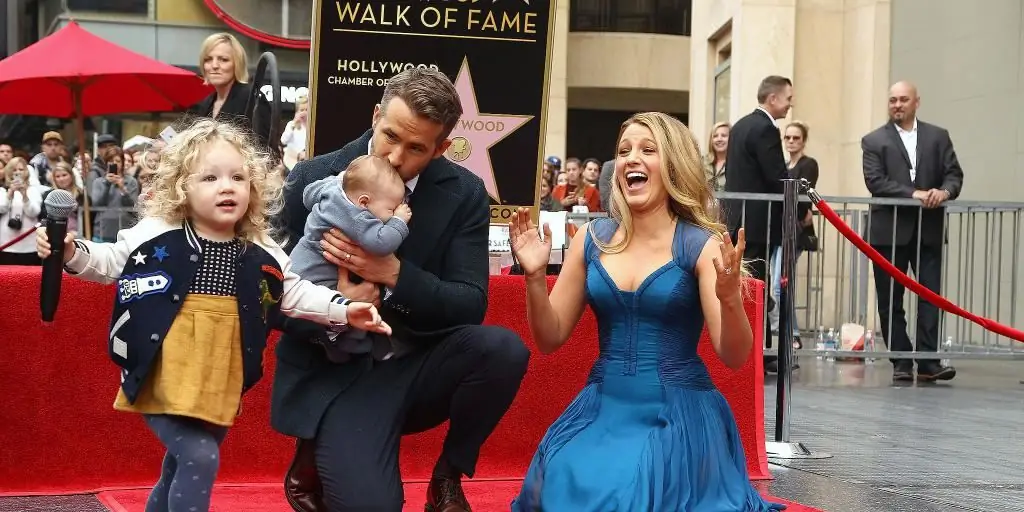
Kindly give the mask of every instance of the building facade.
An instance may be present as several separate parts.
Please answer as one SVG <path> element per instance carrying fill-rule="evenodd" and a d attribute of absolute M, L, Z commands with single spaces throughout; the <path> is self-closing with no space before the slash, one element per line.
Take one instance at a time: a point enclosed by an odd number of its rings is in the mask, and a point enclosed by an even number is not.
<path fill-rule="evenodd" d="M 685 121 L 689 106 L 690 44 L 689 40 L 691 0 L 555 0 L 557 8 L 546 153 L 563 156 L 568 154 L 611 158 L 619 123 L 637 110 L 659 110 L 673 113 Z M 253 61 L 264 51 L 274 52 L 281 70 L 286 115 L 290 115 L 289 102 L 304 90 L 308 77 L 308 51 L 300 48 L 309 41 L 312 0 L 12 0 L 22 12 L 30 14 L 22 34 L 47 34 L 74 18 L 86 29 L 113 42 L 174 65 L 198 71 L 198 50 L 203 39 L 213 33 L 229 29 L 237 35 Z M 117 131 L 155 135 L 162 119 L 159 115 L 125 119 Z"/>
<path fill-rule="evenodd" d="M 789 117 L 807 122 L 811 128 L 807 153 L 818 159 L 821 171 L 819 190 L 828 195 L 867 196 L 861 169 L 860 137 L 887 122 L 888 89 L 892 82 L 906 79 L 916 84 L 922 99 L 918 117 L 949 129 L 965 175 L 962 199 L 1018 201 L 1024 181 L 1024 4 L 1018 0 L 987 0 L 983 7 L 955 0 L 702 0 L 693 3 L 689 121 L 699 140 L 706 140 L 709 128 L 718 120 L 736 120 L 756 107 L 756 89 L 761 78 L 772 73 L 791 77 L 794 82 L 794 106 Z"/>
<path fill-rule="evenodd" d="M 619 124 L 633 112 L 647 110 L 668 111 L 688 123 L 703 145 L 711 125 L 720 120 L 734 121 L 754 108 L 757 84 L 765 75 L 778 74 L 794 78 L 796 102 L 789 117 L 807 122 L 812 127 L 807 152 L 818 159 L 822 174 L 818 188 L 830 195 L 866 195 L 860 170 L 860 136 L 886 122 L 887 87 L 902 78 L 917 83 L 922 97 L 921 118 L 949 128 L 967 176 L 963 198 L 1014 200 L 1024 181 L 1024 4 L 1019 0 L 987 0 L 983 10 L 959 0 L 554 0 L 556 9 L 546 153 L 561 156 L 611 158 Z M 3 16 L 7 55 L 74 18 L 87 29 L 114 42 L 169 63 L 197 71 L 199 44 L 211 33 L 230 29 L 238 34 L 253 61 L 264 51 L 273 51 L 281 67 L 286 114 L 290 115 L 290 101 L 303 92 L 308 78 L 308 51 L 300 47 L 308 41 L 312 0 L 8 0 Z M 122 132 L 149 133 L 161 121 L 158 117 L 130 119 Z M 10 123 L 0 119 L 0 132 Z"/>

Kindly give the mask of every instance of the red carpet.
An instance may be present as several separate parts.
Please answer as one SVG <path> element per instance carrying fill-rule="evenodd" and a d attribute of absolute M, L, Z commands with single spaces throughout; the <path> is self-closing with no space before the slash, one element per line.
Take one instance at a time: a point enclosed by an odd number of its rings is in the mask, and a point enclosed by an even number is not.
<path fill-rule="evenodd" d="M 111 409 L 118 384 L 118 370 L 108 358 L 106 340 L 114 289 L 65 276 L 60 307 L 53 325 L 44 327 L 39 321 L 38 298 L 40 268 L 0 266 L 0 289 L 7 300 L 0 299 L 0 388 L 5 392 L 0 404 L 0 495 L 85 493 L 104 489 L 148 487 L 157 479 L 163 449 L 138 417 Z M 483 479 L 521 479 L 543 433 L 580 389 L 597 354 L 596 321 L 588 309 L 567 345 L 551 357 L 534 353 L 525 381 L 512 407 L 483 448 L 476 476 Z M 246 395 L 241 416 L 225 442 L 218 482 L 225 484 L 280 482 L 290 461 L 295 441 L 269 429 L 269 395 L 274 366 L 274 338 L 268 344 L 264 379 Z M 759 344 L 742 370 L 731 371 L 719 362 L 705 336 L 699 348 L 713 379 L 728 400 L 738 424 L 752 480 L 770 479 L 764 447 L 762 361 Z M 533 347 L 525 314 L 525 285 L 521 276 L 495 276 L 491 278 L 487 323 L 504 326 L 519 333 L 529 347 Z M 446 431 L 444 427 L 402 440 L 402 478 L 414 481 L 428 478 Z M 755 280 L 753 299 L 744 304 L 759 337 L 761 284 Z"/>
<path fill-rule="evenodd" d="M 283 497 L 281 485 L 219 486 L 214 489 L 211 512 L 293 512 Z M 471 504 L 476 512 L 489 512 L 508 511 L 510 502 L 519 491 L 520 481 L 506 481 L 466 481 L 464 487 Z M 101 502 L 112 512 L 144 512 L 149 489 L 104 492 L 98 496 Z M 426 490 L 426 483 L 407 483 L 405 487 L 406 501 L 404 512 L 422 512 Z M 788 504 L 787 512 L 820 512 L 815 509 L 772 497 L 768 498 L 773 501 Z"/>

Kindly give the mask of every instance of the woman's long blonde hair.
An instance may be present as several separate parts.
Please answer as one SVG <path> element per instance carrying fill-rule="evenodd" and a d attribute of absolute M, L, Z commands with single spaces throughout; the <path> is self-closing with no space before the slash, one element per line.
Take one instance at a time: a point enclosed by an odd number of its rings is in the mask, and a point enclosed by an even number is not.
<path fill-rule="evenodd" d="M 29 166 L 27 159 L 19 156 L 15 156 L 9 160 L 3 169 L 3 174 L 8 187 L 13 180 L 13 176 L 19 165 L 25 166 L 25 174 L 24 181 L 27 185 L 30 181 L 28 173 L 32 172 Z"/>
<path fill-rule="evenodd" d="M 190 218 L 187 191 L 190 181 L 198 174 L 202 151 L 212 142 L 221 141 L 227 142 L 241 154 L 244 160 L 244 169 L 249 173 L 250 195 L 246 212 L 236 227 L 236 233 L 245 240 L 256 241 L 271 234 L 270 219 L 279 212 L 282 206 L 282 179 L 279 173 L 272 172 L 270 155 L 258 150 L 258 146 L 243 128 L 210 119 L 201 119 L 178 134 L 162 152 L 152 186 L 152 194 L 145 204 L 145 216 L 161 219 L 174 225 Z"/>
<path fill-rule="evenodd" d="M 679 219 L 709 231 L 720 240 L 725 227 L 721 220 L 720 209 L 713 207 L 713 193 L 705 178 L 698 144 L 689 129 L 678 119 L 660 112 L 646 112 L 633 115 L 622 124 L 616 141 L 616 145 L 626 128 L 634 124 L 648 128 L 653 133 L 661 165 L 661 181 L 667 192 L 670 212 Z M 618 221 L 625 235 L 615 242 L 605 242 L 596 237 L 591 223 L 591 237 L 602 251 L 608 253 L 619 253 L 627 247 L 633 236 L 632 217 L 617 175 L 613 176 L 611 196 L 613 205 L 610 216 Z"/>
<path fill-rule="evenodd" d="M 721 220 L 721 211 L 713 197 L 713 192 L 704 175 L 699 146 L 691 131 L 678 119 L 660 112 L 646 112 L 633 115 L 622 124 L 616 141 L 617 145 L 625 129 L 634 124 L 648 128 L 653 134 L 661 163 L 660 174 L 668 196 L 669 210 L 678 220 L 692 224 L 709 232 L 714 239 L 722 240 L 726 227 Z M 632 217 L 617 175 L 612 178 L 611 198 L 613 205 L 610 216 L 617 221 L 624 235 L 616 242 L 606 242 L 596 236 L 595 223 L 591 222 L 589 229 L 591 238 L 601 251 L 612 254 L 622 252 L 629 244 L 633 235 Z M 740 265 L 742 276 L 750 276 L 749 269 L 745 262 Z"/>

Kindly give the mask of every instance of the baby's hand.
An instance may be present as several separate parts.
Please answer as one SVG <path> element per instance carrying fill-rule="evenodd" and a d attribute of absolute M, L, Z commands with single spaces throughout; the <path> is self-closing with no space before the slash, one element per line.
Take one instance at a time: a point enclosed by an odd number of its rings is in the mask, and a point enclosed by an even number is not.
<path fill-rule="evenodd" d="M 410 207 L 405 203 L 401 203 L 395 210 L 394 215 L 402 220 L 407 223 L 410 221 L 412 214 Z"/>
<path fill-rule="evenodd" d="M 390 335 L 392 331 L 389 325 L 382 320 L 375 306 L 371 304 L 363 302 L 352 302 L 347 305 L 347 324 L 358 329 Z"/>

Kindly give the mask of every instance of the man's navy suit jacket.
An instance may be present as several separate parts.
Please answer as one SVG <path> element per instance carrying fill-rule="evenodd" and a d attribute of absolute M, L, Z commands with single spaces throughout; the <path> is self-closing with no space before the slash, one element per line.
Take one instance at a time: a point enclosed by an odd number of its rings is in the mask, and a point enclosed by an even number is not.
<path fill-rule="evenodd" d="M 490 202 L 482 180 L 465 168 L 441 156 L 433 160 L 421 174 L 409 202 L 413 215 L 409 225 L 410 234 L 396 253 L 401 262 L 399 277 L 390 297 L 381 304 L 381 315 L 392 327 L 395 340 L 413 350 L 420 350 L 461 326 L 482 323 L 487 307 L 489 274 L 488 263 L 489 210 Z M 315 337 L 323 335 L 323 328 L 306 322 L 288 321 L 276 349 L 277 365 L 273 382 L 271 420 L 273 428 L 286 435 L 309 439 L 315 437 L 320 420 L 328 405 L 367 369 L 368 358 L 357 358 L 346 364 L 331 364 Z M 297 164 L 288 176 L 282 220 L 289 239 L 287 249 L 302 237 L 308 212 L 302 201 L 303 188 L 311 183 L 344 170 L 353 159 L 368 153 L 371 130 L 341 149 Z"/>

